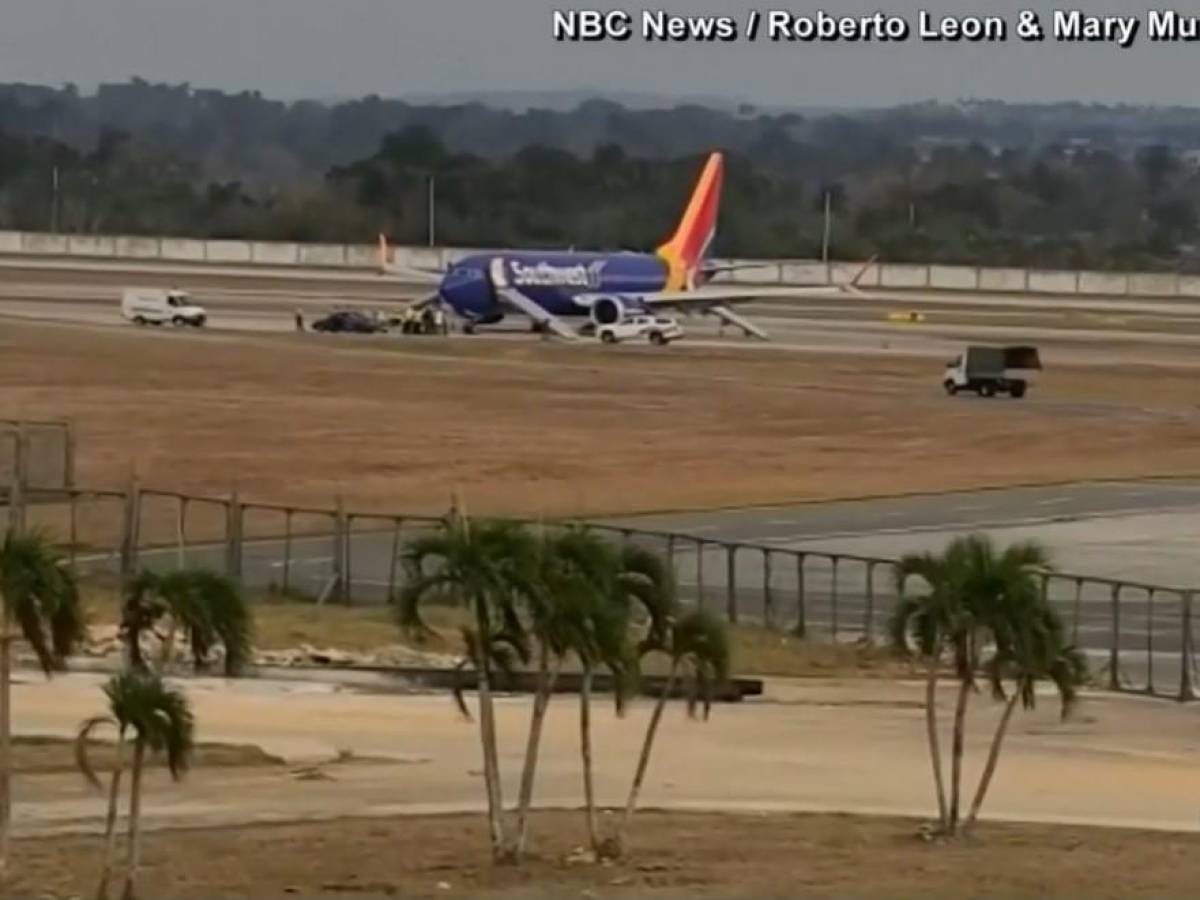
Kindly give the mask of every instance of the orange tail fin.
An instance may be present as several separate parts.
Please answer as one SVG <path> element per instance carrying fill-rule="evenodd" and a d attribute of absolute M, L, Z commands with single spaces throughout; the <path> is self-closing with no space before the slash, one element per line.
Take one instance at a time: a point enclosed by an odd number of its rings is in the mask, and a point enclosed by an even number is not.
<path fill-rule="evenodd" d="M 657 249 L 657 255 L 668 264 L 669 274 L 665 290 L 672 291 L 684 290 L 695 287 L 703 261 L 715 235 L 723 177 L 724 161 L 721 152 L 714 152 L 709 156 L 686 209 L 673 237 Z"/>

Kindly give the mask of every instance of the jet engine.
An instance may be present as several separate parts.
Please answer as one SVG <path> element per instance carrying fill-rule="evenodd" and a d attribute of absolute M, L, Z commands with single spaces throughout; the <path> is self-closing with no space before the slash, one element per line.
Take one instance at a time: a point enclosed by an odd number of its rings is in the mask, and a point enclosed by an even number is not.
<path fill-rule="evenodd" d="M 627 311 L 621 300 L 616 297 L 602 297 L 595 300 L 590 306 L 590 317 L 595 326 L 619 323 L 625 316 Z"/>

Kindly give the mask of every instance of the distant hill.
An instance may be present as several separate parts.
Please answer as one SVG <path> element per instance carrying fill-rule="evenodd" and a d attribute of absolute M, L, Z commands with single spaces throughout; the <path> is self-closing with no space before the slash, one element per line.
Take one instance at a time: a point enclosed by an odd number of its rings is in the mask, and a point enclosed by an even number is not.
<path fill-rule="evenodd" d="M 522 113 L 532 109 L 542 109 L 568 113 L 587 101 L 598 100 L 618 104 L 630 110 L 646 110 L 670 108 L 680 105 L 703 106 L 717 111 L 734 112 L 744 101 L 716 95 L 683 96 L 649 92 L 601 92 L 590 90 L 559 90 L 555 91 L 501 91 L 458 93 L 405 95 L 397 99 L 414 105 L 449 106 L 479 104 L 495 109 Z"/>

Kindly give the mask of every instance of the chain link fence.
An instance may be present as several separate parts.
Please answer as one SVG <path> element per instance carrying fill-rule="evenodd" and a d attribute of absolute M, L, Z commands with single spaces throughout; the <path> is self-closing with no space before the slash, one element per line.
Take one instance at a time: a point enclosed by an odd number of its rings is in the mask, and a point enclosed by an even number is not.
<path fill-rule="evenodd" d="M 195 565 L 229 573 L 257 594 L 319 603 L 382 604 L 394 597 L 404 580 L 403 557 L 412 540 L 437 528 L 438 518 L 357 513 L 338 506 L 323 509 L 244 502 L 235 496 L 223 499 L 133 488 L 120 492 L 67 490 L 31 496 L 26 521 L 61 538 L 81 575 L 119 581 L 142 567 L 161 570 Z M 894 559 L 821 552 L 593 524 L 591 528 L 617 542 L 631 543 L 661 555 L 673 567 L 681 601 L 719 613 L 731 623 L 754 625 L 819 640 L 845 642 L 882 640 L 901 589 Z M 1043 575 L 1044 596 L 1059 610 L 1075 642 L 1087 654 L 1092 675 L 1110 689 L 1193 700 L 1197 669 L 1192 590 L 1056 572 Z"/>
<path fill-rule="evenodd" d="M 74 485 L 74 434 L 70 423 L 63 421 L 0 420 L 0 496 L 6 496 L 17 486 L 25 491 L 53 491 L 71 489 Z"/>

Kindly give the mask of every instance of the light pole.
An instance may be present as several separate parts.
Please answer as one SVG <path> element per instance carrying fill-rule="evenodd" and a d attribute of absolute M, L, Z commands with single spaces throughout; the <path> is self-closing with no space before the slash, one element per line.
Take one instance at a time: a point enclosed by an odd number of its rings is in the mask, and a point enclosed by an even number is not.
<path fill-rule="evenodd" d="M 428 242 L 431 249 L 435 244 L 435 229 L 436 223 L 435 200 L 435 177 L 431 173 L 428 177 Z"/>
<path fill-rule="evenodd" d="M 831 191 L 826 191 L 824 199 L 824 221 L 822 247 L 822 262 L 828 265 L 828 258 L 831 233 Z"/>
<path fill-rule="evenodd" d="M 59 233 L 60 204 L 59 200 L 60 192 L 60 177 L 59 168 L 56 164 L 52 170 L 52 233 Z"/>

